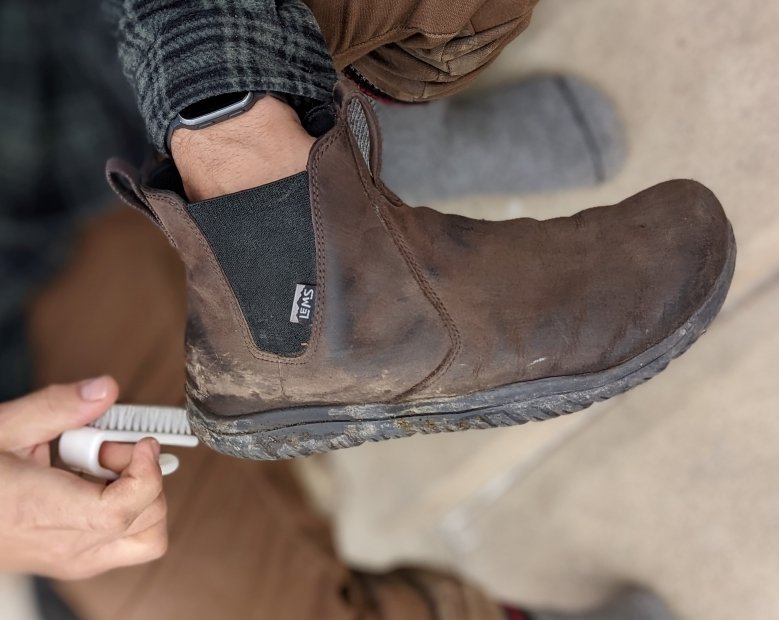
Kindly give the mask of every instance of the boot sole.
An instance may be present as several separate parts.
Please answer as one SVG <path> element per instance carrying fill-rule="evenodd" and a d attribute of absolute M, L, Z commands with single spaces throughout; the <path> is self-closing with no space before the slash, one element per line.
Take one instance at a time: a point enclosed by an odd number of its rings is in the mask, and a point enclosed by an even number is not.
<path fill-rule="evenodd" d="M 393 439 L 412 435 L 510 426 L 548 419 L 582 410 L 594 403 L 616 396 L 648 380 L 663 370 L 674 359 L 686 351 L 706 330 L 724 303 L 734 271 L 736 252 L 735 240 L 731 229 L 727 260 L 708 298 L 688 320 L 670 336 L 637 356 L 611 369 L 594 373 L 521 382 L 463 396 L 406 403 L 298 407 L 232 417 L 217 416 L 204 411 L 188 398 L 187 403 L 188 417 L 194 433 L 207 445 L 218 452 L 246 459 L 271 460 L 291 458 L 360 445 L 365 442 Z"/>

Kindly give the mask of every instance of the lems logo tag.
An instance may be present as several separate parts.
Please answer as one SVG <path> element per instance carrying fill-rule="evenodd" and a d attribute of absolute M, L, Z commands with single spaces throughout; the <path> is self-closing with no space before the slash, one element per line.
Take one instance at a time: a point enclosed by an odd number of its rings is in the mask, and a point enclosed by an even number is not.
<path fill-rule="evenodd" d="M 313 317 L 316 292 L 314 286 L 303 284 L 297 284 L 296 288 L 290 316 L 290 321 L 294 323 L 309 323 Z"/>

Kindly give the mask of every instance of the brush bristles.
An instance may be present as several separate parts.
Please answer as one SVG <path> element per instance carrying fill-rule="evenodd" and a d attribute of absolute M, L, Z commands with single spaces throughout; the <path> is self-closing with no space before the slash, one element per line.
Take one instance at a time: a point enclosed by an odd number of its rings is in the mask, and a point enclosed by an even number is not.
<path fill-rule="evenodd" d="M 158 433 L 166 433 L 182 435 L 193 435 L 184 410 L 175 408 L 127 405 L 115 405 L 105 414 L 89 425 L 102 430 L 113 430 Z"/>

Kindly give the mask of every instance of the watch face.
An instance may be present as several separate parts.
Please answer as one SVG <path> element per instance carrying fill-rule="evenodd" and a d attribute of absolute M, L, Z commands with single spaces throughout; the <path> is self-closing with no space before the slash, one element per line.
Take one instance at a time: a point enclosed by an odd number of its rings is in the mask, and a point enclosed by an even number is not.
<path fill-rule="evenodd" d="M 189 106 L 180 112 L 181 119 L 192 121 L 210 113 L 214 112 L 239 103 L 246 98 L 247 92 L 238 92 L 219 95 L 197 102 Z"/>

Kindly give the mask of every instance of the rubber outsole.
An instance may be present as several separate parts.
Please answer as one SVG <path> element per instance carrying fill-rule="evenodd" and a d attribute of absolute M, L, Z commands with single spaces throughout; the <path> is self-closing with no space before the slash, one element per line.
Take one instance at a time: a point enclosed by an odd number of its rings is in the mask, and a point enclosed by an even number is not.
<path fill-rule="evenodd" d="M 584 409 L 595 403 L 621 394 L 658 374 L 674 359 L 686 351 L 706 330 L 721 308 L 728 291 L 735 266 L 736 245 L 731 229 L 727 260 L 708 298 L 688 320 L 670 336 L 639 355 L 613 368 L 596 373 L 542 379 L 512 384 L 477 393 L 443 399 L 406 403 L 298 407 L 233 417 L 216 416 L 200 409 L 188 398 L 187 408 L 190 425 L 200 440 L 216 451 L 241 458 L 263 460 L 285 459 L 356 446 L 369 441 L 379 441 L 423 434 L 509 426 L 548 419 Z"/>

